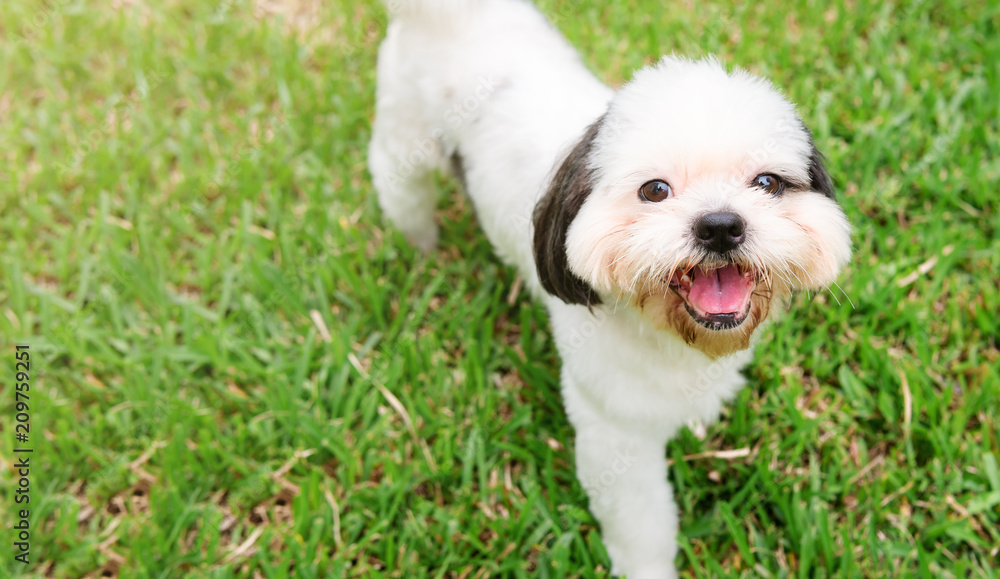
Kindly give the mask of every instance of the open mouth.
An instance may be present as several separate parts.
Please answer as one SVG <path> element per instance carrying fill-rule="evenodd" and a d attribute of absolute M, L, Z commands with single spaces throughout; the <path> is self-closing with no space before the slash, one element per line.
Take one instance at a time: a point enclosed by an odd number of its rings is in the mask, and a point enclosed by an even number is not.
<path fill-rule="evenodd" d="M 735 264 L 730 264 L 719 267 L 708 268 L 701 266 L 695 266 L 688 269 L 675 271 L 669 282 L 670 287 L 683 299 L 687 311 L 696 322 L 711 330 L 725 330 L 737 327 L 745 321 L 749 314 L 751 303 L 751 296 L 756 286 L 756 278 L 752 271 Z"/>

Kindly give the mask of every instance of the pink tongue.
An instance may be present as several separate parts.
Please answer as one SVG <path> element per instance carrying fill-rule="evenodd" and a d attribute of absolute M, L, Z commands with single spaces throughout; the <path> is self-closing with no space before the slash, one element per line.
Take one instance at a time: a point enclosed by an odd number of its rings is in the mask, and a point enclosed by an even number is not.
<path fill-rule="evenodd" d="M 736 265 L 729 265 L 722 268 L 707 272 L 698 270 L 694 278 L 689 295 L 689 301 L 700 311 L 707 314 L 736 313 L 742 313 L 748 297 L 754 285 L 751 279 L 743 276 Z"/>

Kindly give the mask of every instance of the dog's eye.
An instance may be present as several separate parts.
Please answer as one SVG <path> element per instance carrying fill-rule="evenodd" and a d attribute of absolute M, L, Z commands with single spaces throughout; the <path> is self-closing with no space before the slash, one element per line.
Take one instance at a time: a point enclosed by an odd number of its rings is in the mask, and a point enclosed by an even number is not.
<path fill-rule="evenodd" d="M 760 188 L 769 193 L 776 196 L 781 194 L 785 188 L 785 184 L 783 180 L 775 175 L 771 174 L 761 174 L 754 178 L 753 185 Z"/>
<path fill-rule="evenodd" d="M 669 184 L 662 180 L 652 180 L 642 185 L 639 190 L 639 195 L 642 200 L 650 202 L 659 202 L 672 196 L 672 189 Z"/>

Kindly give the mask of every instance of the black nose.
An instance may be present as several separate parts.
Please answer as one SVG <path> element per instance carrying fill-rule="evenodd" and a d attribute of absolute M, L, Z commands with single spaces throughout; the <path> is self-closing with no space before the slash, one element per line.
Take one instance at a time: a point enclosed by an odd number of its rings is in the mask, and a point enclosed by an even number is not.
<path fill-rule="evenodd" d="M 718 253 L 725 253 L 739 246 L 745 240 L 745 222 L 738 214 L 728 211 L 703 214 L 694 224 L 694 232 L 698 241 L 703 247 Z"/>

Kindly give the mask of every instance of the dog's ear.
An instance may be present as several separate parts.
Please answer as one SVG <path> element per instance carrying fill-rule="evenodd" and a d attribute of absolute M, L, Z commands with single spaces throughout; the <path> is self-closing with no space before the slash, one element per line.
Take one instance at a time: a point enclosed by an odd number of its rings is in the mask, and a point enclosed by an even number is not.
<path fill-rule="evenodd" d="M 811 150 L 809 171 L 810 183 L 810 188 L 814 191 L 824 194 L 831 199 L 836 200 L 834 187 L 832 179 L 825 166 L 825 158 L 821 152 L 815 147 L 812 133 L 803 124 L 803 128 L 809 136 L 809 145 Z"/>
<path fill-rule="evenodd" d="M 581 139 L 570 152 L 554 175 L 546 192 L 535 208 L 533 216 L 534 235 L 533 248 L 538 275 L 544 289 L 569 304 L 596 305 L 602 302 L 592 287 L 573 273 L 568 266 L 566 242 L 569 227 L 592 190 L 595 176 L 588 165 L 598 132 L 604 120 L 603 115 L 589 127 Z"/>

